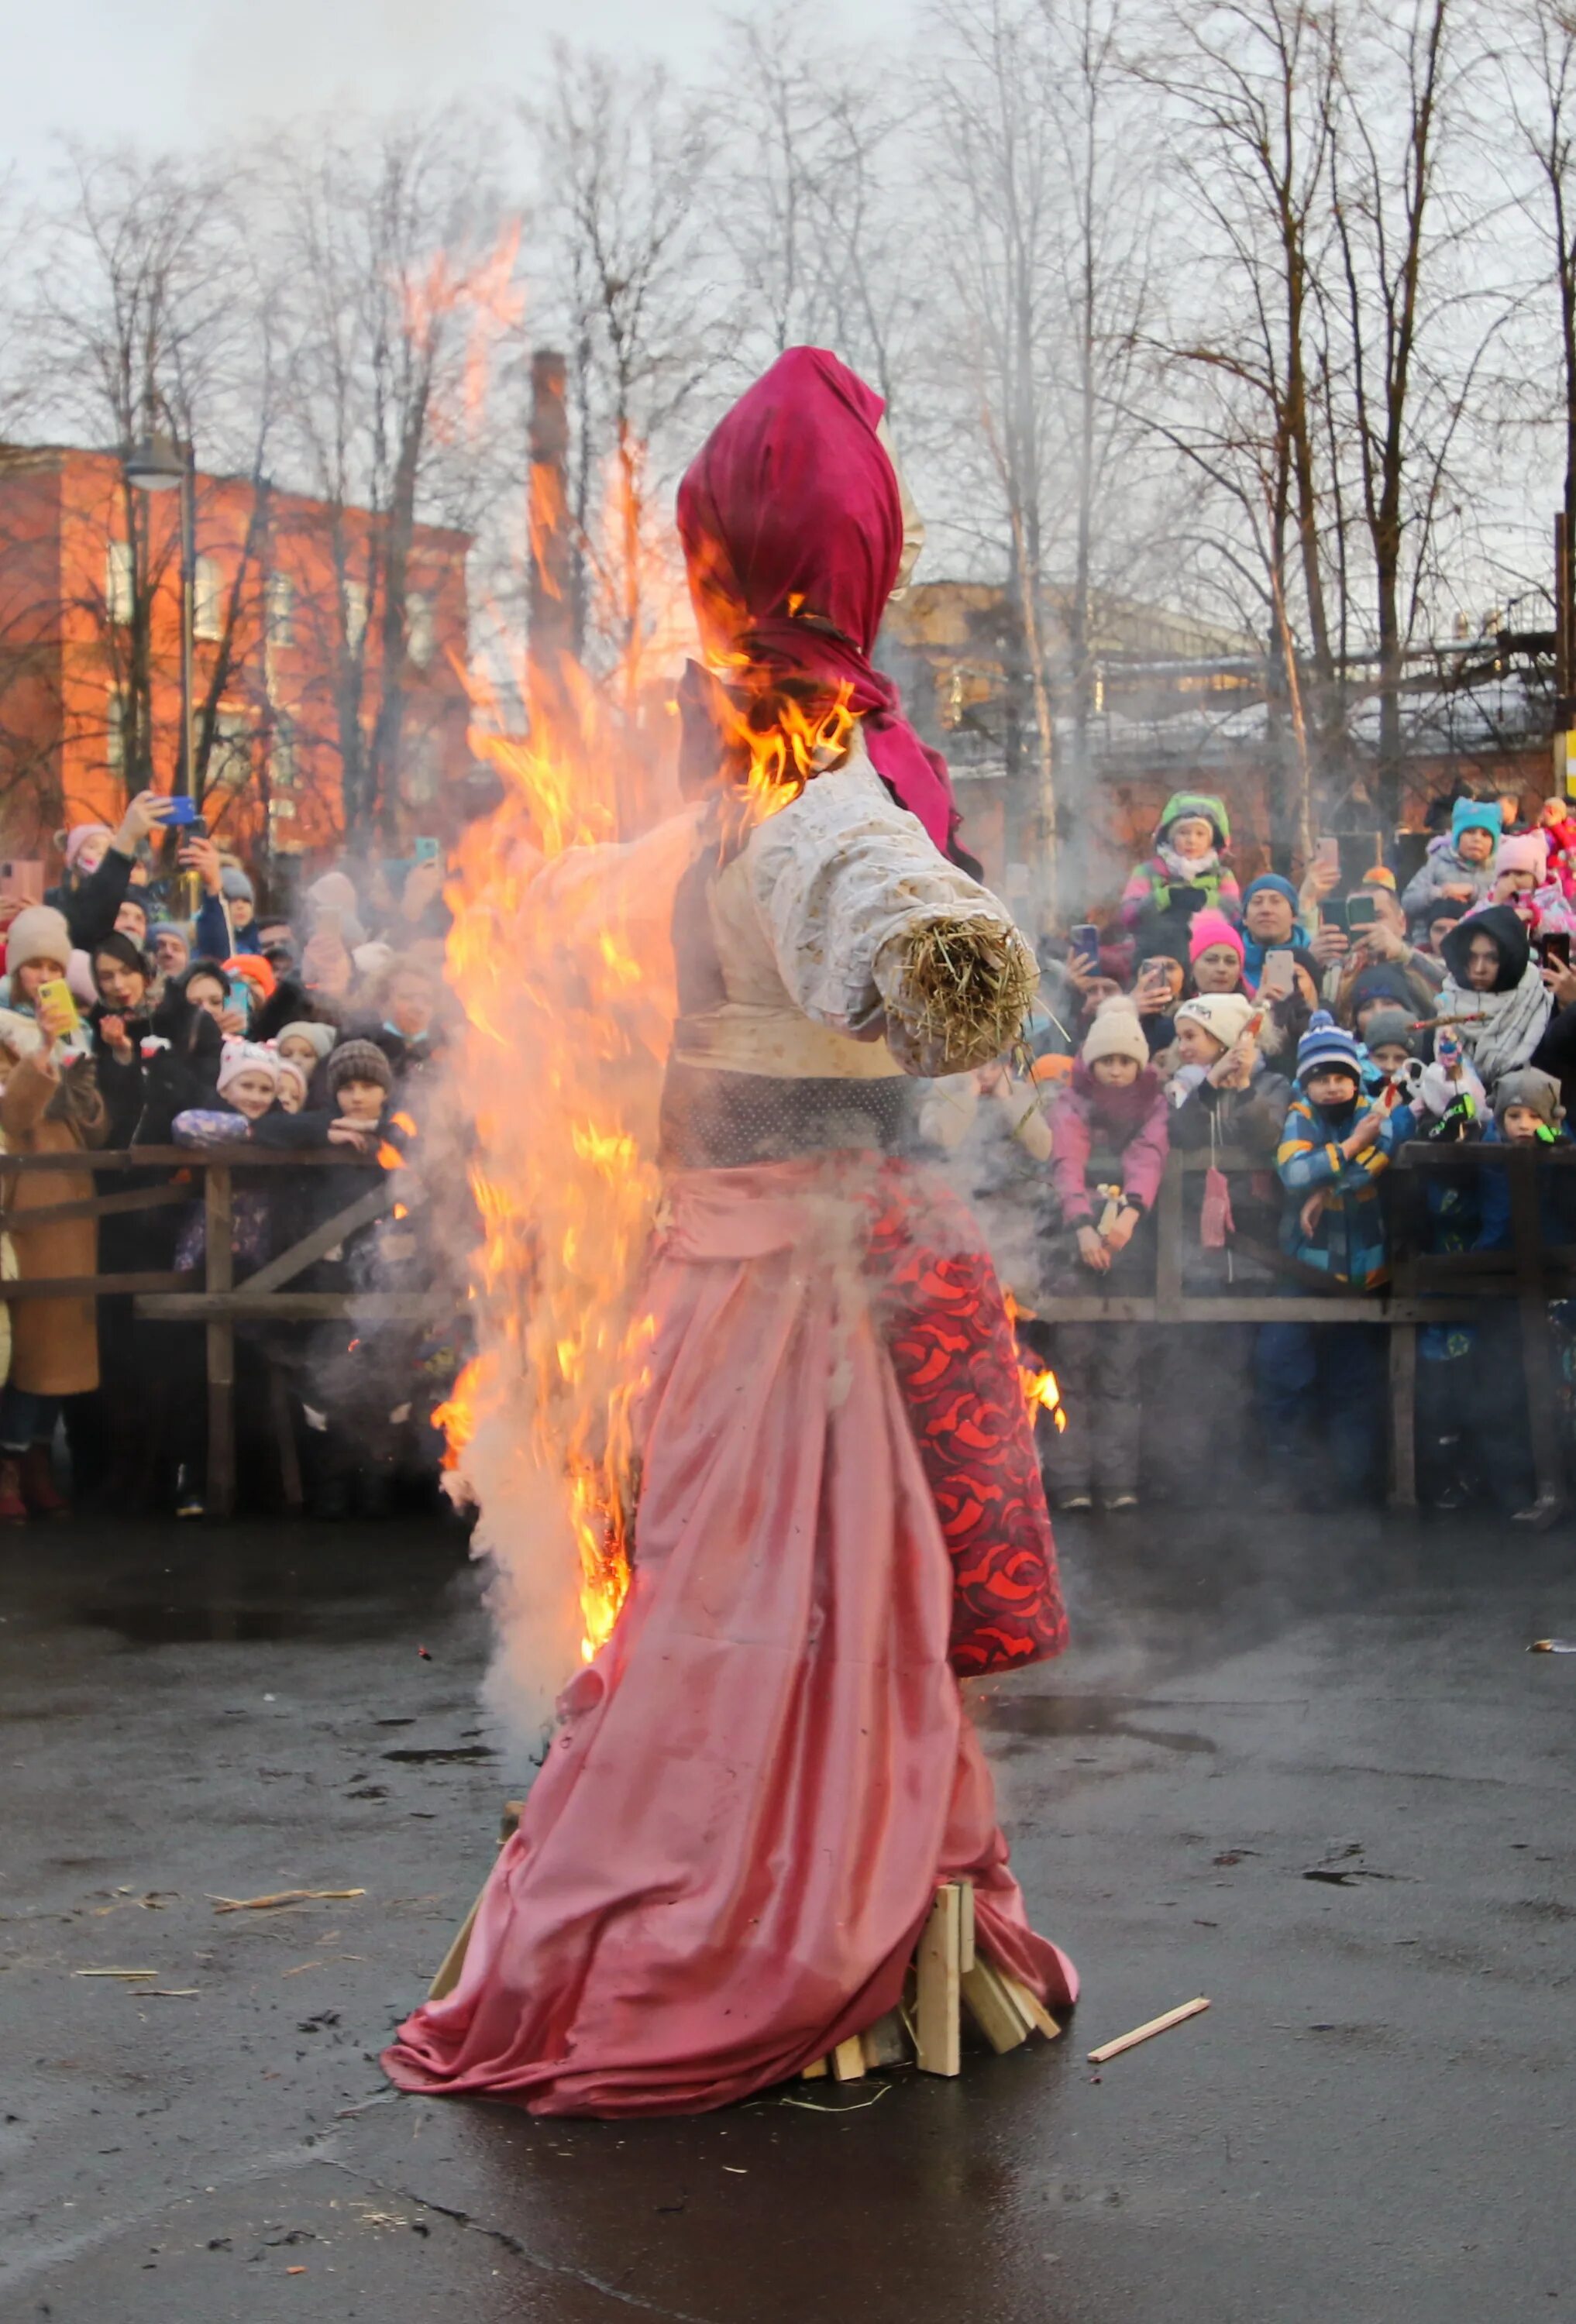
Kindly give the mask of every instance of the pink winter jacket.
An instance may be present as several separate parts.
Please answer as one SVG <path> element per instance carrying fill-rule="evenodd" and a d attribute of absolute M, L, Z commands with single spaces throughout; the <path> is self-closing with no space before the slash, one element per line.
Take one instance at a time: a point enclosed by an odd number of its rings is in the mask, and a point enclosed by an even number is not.
<path fill-rule="evenodd" d="M 1098 1150 L 1120 1154 L 1124 1195 L 1146 1213 L 1153 1207 L 1168 1157 L 1167 1112 L 1163 1085 L 1152 1066 L 1142 1069 L 1134 1084 L 1120 1089 L 1097 1084 L 1087 1065 L 1080 1059 L 1058 1098 L 1051 1117 L 1054 1144 L 1049 1169 L 1064 1225 L 1075 1226 L 1093 1218 L 1093 1205 L 1086 1183 L 1092 1155 Z"/>

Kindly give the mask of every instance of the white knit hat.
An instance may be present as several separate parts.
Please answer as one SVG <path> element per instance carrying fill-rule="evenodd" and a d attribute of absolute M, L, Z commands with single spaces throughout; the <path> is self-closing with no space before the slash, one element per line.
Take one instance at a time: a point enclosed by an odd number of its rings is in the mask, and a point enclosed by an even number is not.
<path fill-rule="evenodd" d="M 1103 1057 L 1120 1056 L 1129 1057 L 1142 1069 L 1149 1064 L 1149 1048 L 1143 1027 L 1129 997 L 1119 993 L 1100 1003 L 1082 1049 L 1083 1062 L 1090 1066 Z"/>
<path fill-rule="evenodd" d="M 264 1072 L 277 1084 L 280 1062 L 277 1051 L 272 1045 L 231 1038 L 224 1042 L 217 1085 L 221 1093 L 238 1074 L 249 1071 Z"/>
<path fill-rule="evenodd" d="M 1199 994 L 1183 1002 L 1175 1012 L 1174 1021 L 1179 1025 L 1185 1020 L 1198 1024 L 1224 1051 L 1232 1047 L 1241 1038 L 1252 1016 L 1256 1013 L 1256 1004 L 1241 993 Z"/>
<path fill-rule="evenodd" d="M 47 961 L 56 964 L 64 975 L 73 949 L 65 916 L 53 907 L 39 904 L 27 907 L 16 915 L 5 934 L 6 969 L 11 973 L 32 962 Z"/>

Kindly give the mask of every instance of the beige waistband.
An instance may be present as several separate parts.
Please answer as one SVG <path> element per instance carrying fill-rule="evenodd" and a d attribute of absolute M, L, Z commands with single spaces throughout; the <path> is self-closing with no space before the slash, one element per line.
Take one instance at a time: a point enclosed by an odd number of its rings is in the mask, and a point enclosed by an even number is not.
<path fill-rule="evenodd" d="M 677 1061 L 688 1065 L 782 1078 L 878 1080 L 900 1075 L 902 1070 L 883 1040 L 858 1041 L 795 1012 L 769 1010 L 731 1001 L 714 1012 L 678 1019 L 674 1028 L 672 1054 Z"/>

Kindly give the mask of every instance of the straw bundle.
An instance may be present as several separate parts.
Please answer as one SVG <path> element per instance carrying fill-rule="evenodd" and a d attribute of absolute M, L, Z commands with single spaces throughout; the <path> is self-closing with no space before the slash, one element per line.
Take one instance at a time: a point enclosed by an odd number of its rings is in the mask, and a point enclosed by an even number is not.
<path fill-rule="evenodd" d="M 889 1038 L 904 1062 L 926 1075 L 938 1075 L 972 1069 L 1000 1056 L 1018 1036 L 1038 982 L 1035 956 L 1015 929 L 989 919 L 932 920 L 903 938 L 899 972 L 889 1004 Z"/>

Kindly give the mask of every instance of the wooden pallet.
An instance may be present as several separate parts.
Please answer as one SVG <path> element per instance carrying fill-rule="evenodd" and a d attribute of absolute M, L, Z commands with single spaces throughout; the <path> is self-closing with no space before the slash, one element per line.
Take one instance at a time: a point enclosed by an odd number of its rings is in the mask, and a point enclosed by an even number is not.
<path fill-rule="evenodd" d="M 903 2005 L 804 2070 L 804 2080 L 858 2080 L 872 2069 L 915 2062 L 921 2071 L 952 2078 L 962 2072 L 962 2017 L 965 2010 L 998 2055 L 1020 2045 L 1033 2032 L 1054 2040 L 1061 2029 L 1036 1997 L 1018 1980 L 982 1958 L 975 1949 L 973 1885 L 962 1879 L 941 1885 L 918 1942 Z"/>

